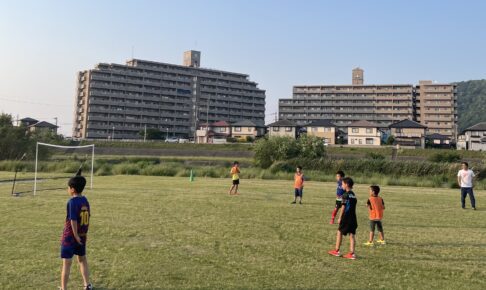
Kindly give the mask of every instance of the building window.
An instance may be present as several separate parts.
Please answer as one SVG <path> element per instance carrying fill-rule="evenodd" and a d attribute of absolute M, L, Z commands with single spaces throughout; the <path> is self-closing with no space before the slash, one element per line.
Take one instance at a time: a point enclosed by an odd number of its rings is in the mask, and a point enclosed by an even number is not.
<path fill-rule="evenodd" d="M 272 131 L 275 132 L 279 132 L 280 127 L 272 127 Z"/>
<path fill-rule="evenodd" d="M 371 128 L 367 128 L 366 131 L 366 133 L 373 133 L 373 129 Z"/>
<path fill-rule="evenodd" d="M 352 139 L 351 140 L 351 144 L 352 144 L 356 143 L 354 141 L 356 140 Z"/>
<path fill-rule="evenodd" d="M 241 132 L 241 127 L 235 127 L 235 132 Z"/>
<path fill-rule="evenodd" d="M 220 127 L 219 130 L 221 132 L 226 132 L 226 128 L 224 127 Z"/>
<path fill-rule="evenodd" d="M 373 145 L 374 143 L 374 139 L 372 138 L 366 138 L 366 144 L 369 145 Z"/>
<path fill-rule="evenodd" d="M 285 127 L 285 131 L 288 132 L 292 132 L 292 127 Z"/>
<path fill-rule="evenodd" d="M 352 133 L 359 133 L 359 128 L 352 128 Z"/>
<path fill-rule="evenodd" d="M 248 132 L 253 132 L 253 128 L 251 127 L 249 127 L 247 128 Z"/>
<path fill-rule="evenodd" d="M 360 145 L 362 145 L 362 139 L 360 139 L 358 140 Z"/>
<path fill-rule="evenodd" d="M 331 132 L 331 128 L 327 127 L 325 128 L 325 132 Z"/>
<path fill-rule="evenodd" d="M 316 127 L 312 127 L 312 131 L 315 132 L 319 131 L 318 130 L 318 128 Z"/>

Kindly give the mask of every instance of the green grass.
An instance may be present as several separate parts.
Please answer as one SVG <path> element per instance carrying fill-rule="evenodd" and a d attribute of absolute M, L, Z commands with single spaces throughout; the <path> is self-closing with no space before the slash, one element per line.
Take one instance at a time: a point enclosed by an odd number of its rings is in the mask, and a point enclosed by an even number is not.
<path fill-rule="evenodd" d="M 372 248 L 362 246 L 368 234 L 366 207 L 367 185 L 358 185 L 355 189 L 358 199 L 357 261 L 351 261 L 329 256 L 325 253 L 334 246 L 336 226 L 327 224 L 333 205 L 334 183 L 307 182 L 304 195 L 304 206 L 290 206 L 293 182 L 289 181 L 265 180 L 242 180 L 241 196 L 231 197 L 227 195 L 229 179 L 198 179 L 191 184 L 187 178 L 132 176 L 96 177 L 94 190 L 85 192 L 93 208 L 88 245 L 88 256 L 94 285 L 99 289 L 249 289 L 313 289 L 317 288 L 342 289 L 486 289 L 486 211 L 482 201 L 486 195 L 485 191 L 477 191 L 478 211 L 460 210 L 458 190 L 383 186 L 382 195 L 386 202 L 384 225 L 388 245 Z M 64 190 L 44 192 L 35 197 L 29 195 L 15 198 L 8 196 L 10 185 L 0 183 L 0 283 L 2 289 L 54 289 L 59 283 L 59 240 L 65 216 L 65 206 L 68 196 Z M 73 266 L 70 287 L 80 286 L 81 280 L 77 267 Z M 345 240 L 342 250 L 347 251 L 349 240 Z"/>

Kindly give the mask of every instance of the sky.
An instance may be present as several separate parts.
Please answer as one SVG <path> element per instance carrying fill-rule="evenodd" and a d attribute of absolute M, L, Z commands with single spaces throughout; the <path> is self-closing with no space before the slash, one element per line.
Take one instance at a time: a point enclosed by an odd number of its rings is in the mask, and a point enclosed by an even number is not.
<path fill-rule="evenodd" d="M 278 98 L 291 98 L 293 85 L 314 84 L 347 84 L 351 82 L 351 70 L 358 66 L 365 70 L 365 84 L 405 83 L 414 85 L 420 80 L 433 80 L 439 82 L 450 82 L 486 78 L 486 1 L 417 1 L 413 0 L 321 1 L 210 0 L 204 1 L 151 1 L 147 0 L 103 1 L 45 1 L 0 0 L 0 112 L 12 114 L 16 118 L 30 117 L 54 123 L 57 117 L 61 134 L 71 136 L 77 71 L 92 69 L 98 63 L 123 63 L 132 57 L 181 65 L 183 52 L 192 49 L 202 51 L 200 66 L 248 74 L 266 93 L 266 121 L 271 121 L 278 110 Z"/>

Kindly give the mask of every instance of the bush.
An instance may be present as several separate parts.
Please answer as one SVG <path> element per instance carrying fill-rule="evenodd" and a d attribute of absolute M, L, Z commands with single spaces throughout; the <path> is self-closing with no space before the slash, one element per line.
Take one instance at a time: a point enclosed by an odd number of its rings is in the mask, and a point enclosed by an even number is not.
<path fill-rule="evenodd" d="M 255 156 L 254 156 L 255 164 L 262 168 L 268 168 L 275 162 L 288 160 L 296 158 L 305 159 L 313 159 L 325 157 L 325 148 L 322 139 L 311 136 L 301 136 L 298 140 L 288 137 L 278 137 L 264 138 L 257 141 L 254 147 Z"/>
<path fill-rule="evenodd" d="M 382 155 L 377 153 L 371 152 L 367 152 L 365 156 L 365 158 L 376 160 L 384 160 L 385 158 L 386 157 Z"/>
<path fill-rule="evenodd" d="M 255 141 L 255 138 L 251 136 L 246 136 L 246 142 L 251 143 Z"/>
<path fill-rule="evenodd" d="M 454 151 L 449 151 L 451 152 L 439 152 L 432 155 L 428 158 L 429 161 L 438 163 L 442 162 L 447 163 L 453 163 L 458 162 L 462 159 L 461 158 L 460 154 Z"/>
<path fill-rule="evenodd" d="M 238 140 L 236 138 L 232 137 L 227 137 L 226 140 L 228 143 L 237 143 Z"/>

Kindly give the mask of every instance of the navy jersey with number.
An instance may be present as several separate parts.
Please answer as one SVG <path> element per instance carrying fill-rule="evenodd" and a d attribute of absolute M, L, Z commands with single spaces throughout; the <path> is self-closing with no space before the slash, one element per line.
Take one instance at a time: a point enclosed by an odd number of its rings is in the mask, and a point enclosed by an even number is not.
<path fill-rule="evenodd" d="M 85 244 L 87 238 L 87 234 L 89 226 L 90 212 L 90 206 L 88 201 L 85 196 L 75 196 L 70 199 L 67 204 L 67 211 L 64 229 L 62 234 L 61 241 L 62 246 L 70 246 L 75 244 L 76 242 L 74 238 L 73 230 L 71 224 L 71 220 L 77 221 L 77 232 L 80 237 L 83 244 Z"/>

